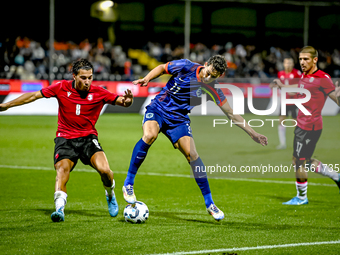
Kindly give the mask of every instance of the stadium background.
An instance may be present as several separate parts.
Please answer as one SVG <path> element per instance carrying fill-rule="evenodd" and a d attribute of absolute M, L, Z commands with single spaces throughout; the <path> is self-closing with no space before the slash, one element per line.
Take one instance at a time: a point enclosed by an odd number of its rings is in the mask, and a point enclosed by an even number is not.
<path fill-rule="evenodd" d="M 11 92 L 25 92 L 39 89 L 52 81 L 71 78 L 70 68 L 72 61 L 80 57 L 87 57 L 95 66 L 95 81 L 103 81 L 95 84 L 104 86 L 113 92 L 123 92 L 126 87 L 132 88 L 131 83 L 123 83 L 143 76 L 158 64 L 185 57 L 203 64 L 213 54 L 224 54 L 228 60 L 229 72 L 219 81 L 239 85 L 244 91 L 249 86 L 254 88 L 254 104 L 257 109 L 266 109 L 270 103 L 271 91 L 265 88 L 282 68 L 283 56 L 290 55 L 294 58 L 296 68 L 300 69 L 297 58 L 299 49 L 306 44 L 312 45 L 319 50 L 319 67 L 335 78 L 340 78 L 340 55 L 338 46 L 340 22 L 339 14 L 340 4 L 334 1 L 313 2 L 299 1 L 171 1 L 154 2 L 118 1 L 110 8 L 101 8 L 101 2 L 85 1 L 79 3 L 72 1 L 44 1 L 38 8 L 25 1 L 8 3 L 8 11 L 1 18 L 0 52 L 1 56 L 0 67 L 0 103 Z M 126 112 L 139 112 L 149 94 L 157 93 L 157 88 L 152 88 L 139 94 L 138 88 L 133 88 L 136 96 L 135 104 Z M 53 52 L 50 51 L 50 9 L 52 5 L 54 15 Z M 161 87 L 168 77 L 163 76 L 152 86 Z M 122 112 L 121 108 L 109 106 L 105 112 Z M 12 79 L 19 79 L 23 83 L 13 85 Z M 186 23 L 186 16 L 190 12 L 189 23 Z M 246 104 L 246 112 L 250 112 Z M 17 3 L 20 8 L 14 8 Z"/>

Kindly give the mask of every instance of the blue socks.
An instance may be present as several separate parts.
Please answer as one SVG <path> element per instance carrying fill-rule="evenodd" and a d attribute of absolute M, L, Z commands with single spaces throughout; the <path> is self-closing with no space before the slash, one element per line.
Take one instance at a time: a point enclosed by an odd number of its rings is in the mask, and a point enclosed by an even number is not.
<path fill-rule="evenodd" d="M 151 145 L 147 145 L 141 138 L 136 144 L 133 151 L 126 179 L 125 178 L 124 186 L 130 185 L 134 184 L 135 177 L 139 168 L 143 162 Z M 190 162 L 190 163 L 195 180 L 199 187 L 201 191 L 204 198 L 206 207 L 210 207 L 210 204 L 214 203 L 212 197 L 204 164 L 199 156 L 195 161 Z"/>
<path fill-rule="evenodd" d="M 191 162 L 190 163 L 195 180 L 199 187 L 201 191 L 204 198 L 206 207 L 208 208 L 213 202 L 211 193 L 208 181 L 205 167 L 200 157 L 197 158 L 197 159 Z"/>
<path fill-rule="evenodd" d="M 141 138 L 136 144 L 133 151 L 126 179 L 125 178 L 124 186 L 130 185 L 134 185 L 134 180 L 137 173 L 138 169 L 143 162 L 147 154 L 147 152 L 151 145 L 146 144 Z"/>

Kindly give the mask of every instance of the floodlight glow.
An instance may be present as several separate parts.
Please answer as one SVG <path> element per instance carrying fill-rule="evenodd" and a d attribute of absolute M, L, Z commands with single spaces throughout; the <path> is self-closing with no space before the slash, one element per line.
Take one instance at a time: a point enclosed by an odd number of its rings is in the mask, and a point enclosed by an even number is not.
<path fill-rule="evenodd" d="M 100 8 L 104 10 L 109 8 L 113 6 L 115 4 L 111 1 L 104 1 L 100 3 Z"/>

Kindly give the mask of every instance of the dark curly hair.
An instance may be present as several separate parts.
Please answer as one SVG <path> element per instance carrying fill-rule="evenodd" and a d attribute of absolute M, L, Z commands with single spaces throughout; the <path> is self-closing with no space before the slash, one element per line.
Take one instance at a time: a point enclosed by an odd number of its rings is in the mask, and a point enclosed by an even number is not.
<path fill-rule="evenodd" d="M 215 70 L 221 74 L 223 74 L 227 69 L 227 63 L 225 57 L 221 55 L 215 55 L 211 57 L 210 57 L 207 62 L 207 66 L 212 65 Z"/>
<path fill-rule="evenodd" d="M 86 59 L 82 58 L 82 59 L 77 60 L 74 62 L 73 63 L 72 72 L 73 74 L 78 75 L 80 69 L 88 70 L 92 69 L 92 73 L 94 71 L 93 69 L 93 65 Z"/>

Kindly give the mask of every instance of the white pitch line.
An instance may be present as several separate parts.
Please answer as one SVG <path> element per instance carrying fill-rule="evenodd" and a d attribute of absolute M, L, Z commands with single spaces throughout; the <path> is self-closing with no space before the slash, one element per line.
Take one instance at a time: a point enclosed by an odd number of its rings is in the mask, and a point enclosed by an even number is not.
<path fill-rule="evenodd" d="M 300 243 L 285 244 L 279 245 L 268 245 L 252 247 L 248 247 L 230 248 L 221 249 L 203 250 L 196 251 L 182 252 L 167 253 L 155 254 L 151 254 L 154 255 L 179 255 L 200 254 L 205 254 L 221 252 L 231 252 L 238 251 L 259 250 L 269 249 L 282 248 L 292 247 L 305 246 L 322 245 L 331 244 L 340 244 L 340 240 L 336 240 L 338 241 L 328 241 L 320 242 Z"/>
<path fill-rule="evenodd" d="M 274 184 L 272 183 L 281 184 L 289 184 L 291 185 L 295 183 L 293 181 L 289 181 L 267 180 L 262 179 L 240 178 L 210 178 L 213 179 L 225 180 L 234 181 L 241 181 L 252 182 L 267 183 Z M 38 170 L 53 171 L 56 169 L 49 167 L 27 166 L 7 165 L 0 165 L 0 168 L 24 169 Z M 156 176 L 169 177 L 192 178 L 194 178 L 190 175 L 178 174 L 156 173 L 150 172 L 140 172 L 137 174 L 142 175 Z M 336 186 L 335 184 L 317 183 L 309 182 L 308 185 L 315 186 L 325 186 L 332 187 Z M 95 170 L 89 169 L 85 169 L 77 168 L 72 171 L 83 172 L 96 172 Z M 126 171 L 114 171 L 114 174 L 125 174 L 128 172 Z"/>

